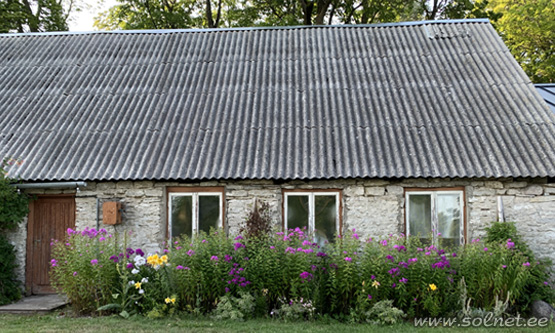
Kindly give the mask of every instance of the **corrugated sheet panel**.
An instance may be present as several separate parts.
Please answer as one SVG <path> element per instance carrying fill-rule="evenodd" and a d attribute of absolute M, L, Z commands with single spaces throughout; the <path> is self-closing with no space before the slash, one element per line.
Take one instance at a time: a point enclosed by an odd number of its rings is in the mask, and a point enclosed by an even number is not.
<path fill-rule="evenodd" d="M 22 157 L 24 164 L 9 171 L 27 181 L 157 179 L 313 179 L 367 177 L 555 177 L 555 119 L 490 24 L 484 21 L 458 21 L 452 22 L 367 26 L 218 30 L 22 35 L 0 35 L 0 156 Z"/>
<path fill-rule="evenodd" d="M 537 84 L 535 85 L 538 92 L 544 99 L 547 104 L 551 109 L 554 113 L 555 111 L 555 83 L 551 83 L 553 84 Z"/>

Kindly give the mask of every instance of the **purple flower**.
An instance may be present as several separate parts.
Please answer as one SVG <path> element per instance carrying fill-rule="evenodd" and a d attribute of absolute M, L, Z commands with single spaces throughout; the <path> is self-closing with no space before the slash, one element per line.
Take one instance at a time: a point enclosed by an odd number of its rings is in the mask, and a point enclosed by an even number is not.
<path fill-rule="evenodd" d="M 417 248 L 418 253 L 419 252 L 423 252 L 424 250 L 421 248 Z"/>
<path fill-rule="evenodd" d="M 233 239 L 235 240 L 243 240 L 244 238 L 240 235 L 238 235 L 238 236 Z"/>
<path fill-rule="evenodd" d="M 231 262 L 231 261 L 233 258 L 231 255 L 227 254 L 224 256 L 224 260 L 227 262 Z"/>
<path fill-rule="evenodd" d="M 502 268 L 506 268 L 507 266 L 506 265 L 502 265 Z"/>
<path fill-rule="evenodd" d="M 131 255 L 135 253 L 135 251 L 131 248 L 126 248 L 126 250 L 127 254 Z"/>
<path fill-rule="evenodd" d="M 311 265 L 311 269 L 312 271 L 316 271 L 317 267 L 316 265 Z"/>
<path fill-rule="evenodd" d="M 128 269 L 132 269 L 133 268 L 133 264 L 131 263 L 127 263 L 126 268 Z"/>
<path fill-rule="evenodd" d="M 523 262 L 523 266 L 530 266 L 530 263 L 529 262 L 525 262 L 524 264 Z"/>
<path fill-rule="evenodd" d="M 457 257 L 457 254 L 456 253 L 452 253 L 453 258 L 454 257 Z"/>
<path fill-rule="evenodd" d="M 368 295 L 368 299 L 371 300 L 372 298 L 372 297 L 369 293 Z"/>
<path fill-rule="evenodd" d="M 485 246 L 484 251 L 487 252 L 488 250 L 487 246 L 486 248 Z"/>
<path fill-rule="evenodd" d="M 244 257 L 245 262 L 246 261 L 249 261 L 249 257 Z"/>
<path fill-rule="evenodd" d="M 210 260 L 212 261 L 216 261 L 216 262 L 220 259 L 216 256 L 211 256 Z"/>
<path fill-rule="evenodd" d="M 202 243 L 206 243 L 207 242 L 204 238 L 202 241 Z"/>
<path fill-rule="evenodd" d="M 187 251 L 187 255 L 191 256 L 195 254 L 195 252 L 191 249 Z"/>
<path fill-rule="evenodd" d="M 319 257 L 325 257 L 328 255 L 326 253 L 322 252 L 318 252 L 316 256 Z"/>
<path fill-rule="evenodd" d="M 359 235 L 355 233 L 352 235 L 353 240 L 354 239 L 359 240 Z"/>
<path fill-rule="evenodd" d="M 305 271 L 305 272 L 300 273 L 300 278 L 304 280 L 310 281 L 312 279 L 313 275 L 310 273 Z"/>
<path fill-rule="evenodd" d="M 418 258 L 414 257 L 416 258 L 411 258 L 408 260 L 409 264 L 409 265 L 413 263 L 416 263 L 418 260 Z"/>
<path fill-rule="evenodd" d="M 406 284 L 408 281 L 408 279 L 404 278 L 403 278 L 398 281 L 401 283 Z"/>
<path fill-rule="evenodd" d="M 353 259 L 349 257 L 345 257 L 344 260 L 348 262 L 351 262 L 352 260 Z"/>
<path fill-rule="evenodd" d="M 143 251 L 139 248 L 137 249 L 136 249 L 135 253 L 137 254 L 135 255 L 143 256 L 145 255 Z"/>
<path fill-rule="evenodd" d="M 50 262 L 52 267 L 56 267 L 57 265 L 57 261 L 56 259 L 52 259 Z"/>
<path fill-rule="evenodd" d="M 68 236 L 71 236 L 74 232 L 74 230 L 70 228 L 67 228 L 67 232 Z"/>
<path fill-rule="evenodd" d="M 374 280 L 376 278 L 375 275 L 371 275 L 371 280 Z"/>
<path fill-rule="evenodd" d="M 510 240 L 512 239 L 508 239 L 506 245 L 507 249 L 511 249 L 515 247 L 515 243 Z"/>
<path fill-rule="evenodd" d="M 275 249 L 275 246 L 270 246 L 270 249 Z"/>
<path fill-rule="evenodd" d="M 76 270 L 73 274 L 74 277 L 78 275 L 77 271 Z"/>
<path fill-rule="evenodd" d="M 191 269 L 189 267 L 185 267 L 181 265 L 178 265 L 176 268 L 176 270 L 187 270 Z"/>
<path fill-rule="evenodd" d="M 429 251 L 424 254 L 427 256 L 431 255 L 431 251 L 430 253 Z"/>
<path fill-rule="evenodd" d="M 387 240 L 383 240 L 379 242 L 381 243 L 380 244 L 383 246 L 387 246 L 388 244 Z"/>
<path fill-rule="evenodd" d="M 238 242 L 234 244 L 234 250 L 236 251 L 240 249 L 241 248 L 245 248 L 245 245 L 239 242 Z"/>
<path fill-rule="evenodd" d="M 394 249 L 395 249 L 399 252 L 404 251 L 402 250 L 406 251 L 406 247 L 402 245 L 396 245 L 398 244 L 394 245 Z"/>
<path fill-rule="evenodd" d="M 230 289 L 227 287 L 225 287 L 225 292 L 228 293 L 230 292 Z"/>
<path fill-rule="evenodd" d="M 92 266 L 93 264 L 93 266 L 97 264 L 98 264 L 98 260 L 97 259 L 92 259 L 90 262 Z"/>
<path fill-rule="evenodd" d="M 287 247 L 285 251 L 285 253 L 292 253 L 294 254 L 296 252 L 294 248 L 290 247 Z"/>
<path fill-rule="evenodd" d="M 399 268 L 393 268 L 387 272 L 389 273 L 389 274 L 393 276 L 396 276 L 400 274 L 400 272 Z"/>
<path fill-rule="evenodd" d="M 312 243 L 308 240 L 306 240 L 302 242 L 302 246 L 310 246 Z"/>
<path fill-rule="evenodd" d="M 105 238 L 104 237 L 100 237 L 99 240 L 99 242 L 101 242 L 105 241 Z"/>
<path fill-rule="evenodd" d="M 550 284 L 546 281 L 542 282 L 545 283 L 543 284 L 547 286 Z"/>
<path fill-rule="evenodd" d="M 114 263 L 118 263 L 119 261 L 119 257 L 114 255 L 112 255 L 109 259 L 113 261 Z"/>
<path fill-rule="evenodd" d="M 394 262 L 394 257 L 390 255 L 387 255 L 386 257 L 386 261 L 389 260 L 392 262 Z"/>
<path fill-rule="evenodd" d="M 402 261 L 398 263 L 398 266 L 406 268 L 408 268 L 408 263 L 407 263 L 403 261 Z"/>
<path fill-rule="evenodd" d="M 315 251 L 311 248 L 306 249 L 302 250 L 302 252 L 306 253 L 309 254 L 307 253 L 312 253 Z"/>
<path fill-rule="evenodd" d="M 397 284 L 396 286 L 396 283 L 393 283 L 392 286 L 392 288 L 396 288 Z"/>

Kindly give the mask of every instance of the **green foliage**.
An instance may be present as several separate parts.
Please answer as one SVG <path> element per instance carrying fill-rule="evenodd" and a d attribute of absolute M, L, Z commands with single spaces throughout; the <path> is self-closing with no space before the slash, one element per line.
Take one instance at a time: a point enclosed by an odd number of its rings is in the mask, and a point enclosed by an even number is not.
<path fill-rule="evenodd" d="M 472 315 L 490 312 L 498 316 L 516 314 L 524 309 L 532 289 L 550 291 L 550 287 L 537 281 L 534 271 L 538 266 L 509 239 L 496 241 L 510 235 L 518 239 L 513 226 L 493 225 L 489 230 L 490 243 L 476 241 L 449 252 L 434 246 L 423 246 L 418 238 L 391 235 L 379 240 L 361 240 L 354 230 L 321 247 L 311 241 L 313 236 L 300 229 L 274 233 L 262 238 L 228 237 L 220 230 L 200 234 L 191 239 L 186 237 L 164 244 L 163 254 L 146 255 L 119 245 L 101 231 L 90 230 L 79 233 L 70 230 L 67 242 L 54 242 L 53 281 L 83 313 L 94 309 L 116 312 L 125 317 L 141 314 L 157 319 L 181 310 L 195 315 L 212 313 L 218 319 L 228 318 L 242 320 L 250 317 L 271 315 L 284 320 L 309 320 L 318 315 L 354 322 L 397 323 L 402 317 L 453 316 L 462 313 Z"/>
<path fill-rule="evenodd" d="M 22 161 L 17 159 L 9 158 L 4 158 L 0 164 L 0 261 L 0 305 L 7 304 L 19 299 L 21 296 L 20 285 L 16 278 L 14 270 L 17 266 L 14 246 L 10 244 L 4 234 L 8 231 L 15 229 L 28 213 L 28 207 L 29 199 L 24 193 L 18 193 L 16 188 L 10 185 L 15 181 L 8 177 L 7 167 L 20 165 Z"/>
<path fill-rule="evenodd" d="M 0 235 L 0 253 L 3 253 L 0 256 L 0 305 L 8 304 L 19 299 L 21 295 L 19 287 L 19 282 L 15 279 L 14 270 L 17 267 L 14 247 L 8 241 L 1 233 Z"/>
<path fill-rule="evenodd" d="M 223 320 L 228 319 L 241 321 L 246 319 L 251 318 L 255 308 L 255 299 L 250 293 L 246 292 L 240 292 L 239 297 L 235 297 L 228 294 L 224 295 L 219 302 L 213 312 L 213 317 L 218 320 Z"/>
<path fill-rule="evenodd" d="M 555 82 L 555 19 L 555 0 L 491 0 L 490 8 L 501 16 L 495 24 L 496 28 L 513 55 L 532 81 L 536 83 L 542 83 Z"/>
<path fill-rule="evenodd" d="M 370 310 L 365 313 L 367 322 L 375 324 L 386 325 L 393 325 L 398 323 L 406 316 L 403 311 L 393 306 L 393 300 L 384 300 L 383 301 L 377 302 Z"/>
<path fill-rule="evenodd" d="M 8 0 L 0 2 L 0 33 L 13 32 L 31 32 L 54 31 L 64 31 L 68 30 L 67 19 L 71 11 L 78 7 L 75 0 Z"/>

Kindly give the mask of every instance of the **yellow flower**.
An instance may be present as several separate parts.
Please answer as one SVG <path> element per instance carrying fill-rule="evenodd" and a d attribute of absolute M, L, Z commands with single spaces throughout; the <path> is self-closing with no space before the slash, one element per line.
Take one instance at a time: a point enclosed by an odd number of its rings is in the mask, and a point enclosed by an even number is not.
<path fill-rule="evenodd" d="M 365 286 L 365 281 L 363 281 L 362 284 L 362 286 Z"/>
<path fill-rule="evenodd" d="M 375 281 L 372 283 L 372 287 L 375 287 L 377 289 L 380 285 L 381 284 L 377 281 Z"/>
<path fill-rule="evenodd" d="M 159 258 L 157 254 L 155 254 L 148 257 L 147 258 L 147 263 L 153 266 L 157 265 L 157 263 L 159 260 Z"/>
<path fill-rule="evenodd" d="M 176 301 L 176 298 L 171 298 L 171 302 L 173 305 Z"/>
<path fill-rule="evenodd" d="M 165 299 L 165 303 L 167 304 L 173 301 L 168 297 Z"/>
<path fill-rule="evenodd" d="M 167 263 L 168 262 L 168 258 L 167 255 L 164 255 L 160 258 L 163 263 Z"/>
<path fill-rule="evenodd" d="M 142 284 L 141 282 L 138 282 L 134 284 L 136 288 L 136 289 L 140 289 Z"/>
<path fill-rule="evenodd" d="M 437 288 L 438 287 L 434 284 L 429 284 L 429 289 L 431 289 L 431 291 L 435 291 Z"/>

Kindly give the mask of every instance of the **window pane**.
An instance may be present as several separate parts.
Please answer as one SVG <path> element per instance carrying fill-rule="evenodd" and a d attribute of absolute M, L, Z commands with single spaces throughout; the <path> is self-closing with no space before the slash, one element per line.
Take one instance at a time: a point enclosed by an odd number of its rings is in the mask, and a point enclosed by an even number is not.
<path fill-rule="evenodd" d="M 219 228 L 220 206 L 220 196 L 211 195 L 207 196 L 203 195 L 199 195 L 198 199 L 199 201 L 199 231 L 204 231 L 208 233 L 211 227 L 215 229 Z"/>
<path fill-rule="evenodd" d="M 462 215 L 460 210 L 461 204 L 461 198 L 459 194 L 438 194 L 437 197 L 438 230 L 441 234 L 443 245 L 449 247 L 460 245 L 461 221 L 461 217 Z"/>
<path fill-rule="evenodd" d="M 171 199 L 171 227 L 172 225 L 171 234 L 172 237 L 176 237 L 184 235 L 191 236 L 192 234 L 192 196 L 172 196 Z"/>
<path fill-rule="evenodd" d="M 309 214 L 309 195 L 288 195 L 287 198 L 287 229 L 293 229 L 297 227 L 301 228 L 305 227 L 308 228 Z"/>
<path fill-rule="evenodd" d="M 431 195 L 422 194 L 416 194 L 414 195 L 409 195 L 409 231 L 410 235 L 420 237 L 423 242 L 427 244 L 430 243 L 431 227 Z"/>
<path fill-rule="evenodd" d="M 336 233 L 337 207 L 336 196 L 317 195 L 315 198 L 315 216 L 315 239 L 316 243 L 323 245 L 327 239 L 327 241 L 332 241 Z"/>

